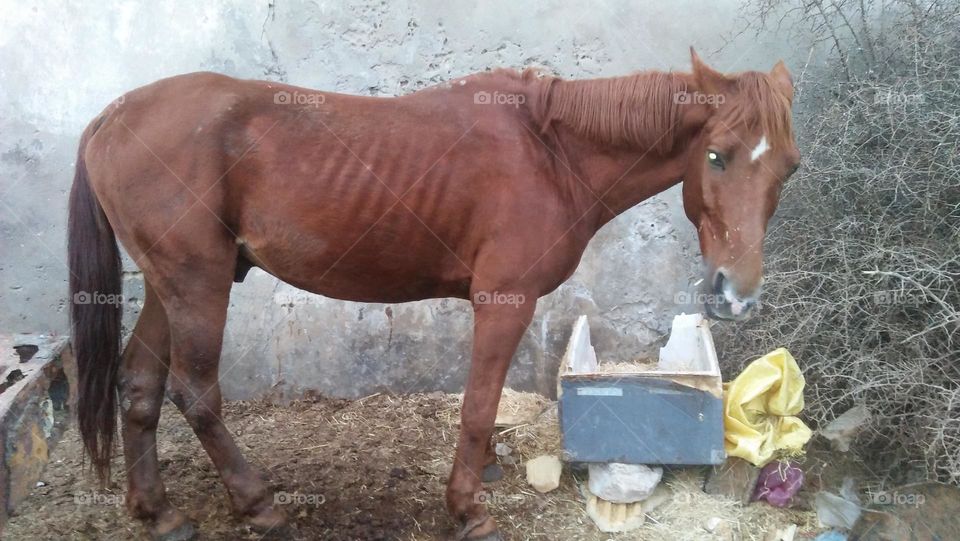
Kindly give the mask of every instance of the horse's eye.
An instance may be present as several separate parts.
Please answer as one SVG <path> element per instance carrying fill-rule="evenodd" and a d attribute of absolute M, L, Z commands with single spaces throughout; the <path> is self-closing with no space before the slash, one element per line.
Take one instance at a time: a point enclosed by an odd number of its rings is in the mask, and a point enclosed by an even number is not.
<path fill-rule="evenodd" d="M 711 167 L 720 170 L 725 170 L 725 164 L 723 159 L 718 152 L 711 150 L 707 152 L 707 160 Z"/>

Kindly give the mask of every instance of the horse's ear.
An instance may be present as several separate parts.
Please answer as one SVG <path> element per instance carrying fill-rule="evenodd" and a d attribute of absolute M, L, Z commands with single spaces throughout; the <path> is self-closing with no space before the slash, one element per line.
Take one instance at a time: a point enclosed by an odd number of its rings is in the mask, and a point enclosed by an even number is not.
<path fill-rule="evenodd" d="M 730 80 L 722 73 L 715 70 L 702 61 L 692 46 L 690 48 L 692 71 L 694 77 L 702 91 L 708 93 L 724 93 Z"/>
<path fill-rule="evenodd" d="M 769 73 L 769 75 L 779 90 L 792 102 L 794 93 L 792 77 L 783 60 L 779 60 Z"/>

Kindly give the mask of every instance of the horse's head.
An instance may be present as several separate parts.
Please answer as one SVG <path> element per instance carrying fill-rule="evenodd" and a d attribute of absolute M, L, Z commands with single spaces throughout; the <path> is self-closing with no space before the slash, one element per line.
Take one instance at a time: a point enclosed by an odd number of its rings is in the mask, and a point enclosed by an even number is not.
<path fill-rule="evenodd" d="M 683 185 L 684 212 L 698 229 L 701 251 L 707 268 L 704 281 L 705 305 L 708 315 L 724 319 L 741 319 L 747 316 L 759 298 L 762 282 L 762 245 L 768 221 L 776 208 L 783 183 L 798 166 L 800 158 L 792 133 L 790 110 L 793 93 L 791 76 L 781 60 L 769 73 L 753 72 L 725 75 L 710 68 L 691 50 L 693 69 L 691 88 L 683 102 L 702 107 L 708 112 L 703 129 L 692 139 Z"/>

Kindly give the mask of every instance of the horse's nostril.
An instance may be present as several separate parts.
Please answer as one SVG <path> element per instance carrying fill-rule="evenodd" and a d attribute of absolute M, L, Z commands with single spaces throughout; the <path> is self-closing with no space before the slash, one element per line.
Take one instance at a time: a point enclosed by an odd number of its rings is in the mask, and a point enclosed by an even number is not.
<path fill-rule="evenodd" d="M 724 292 L 724 287 L 726 283 L 726 276 L 722 270 L 718 270 L 715 275 L 714 282 L 714 291 L 717 293 L 722 295 Z"/>

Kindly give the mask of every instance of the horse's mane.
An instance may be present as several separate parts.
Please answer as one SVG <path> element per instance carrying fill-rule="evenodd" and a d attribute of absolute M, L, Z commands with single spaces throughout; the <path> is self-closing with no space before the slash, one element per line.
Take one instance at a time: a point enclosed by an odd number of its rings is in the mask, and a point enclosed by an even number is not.
<path fill-rule="evenodd" d="M 528 69 L 521 73 L 498 69 L 495 73 L 526 85 L 539 85 L 530 104 L 544 131 L 553 122 L 563 123 L 582 135 L 604 143 L 635 146 L 664 154 L 669 153 L 677 142 L 682 102 L 677 96 L 688 91 L 691 75 L 686 73 L 647 71 L 626 76 L 583 80 L 564 80 L 535 69 Z M 732 129 L 744 122 L 750 130 L 762 130 L 773 148 L 785 148 L 793 140 L 790 100 L 780 92 L 767 74 L 759 72 L 745 72 L 729 76 L 736 86 L 737 97 L 719 109 L 720 120 Z"/>
<path fill-rule="evenodd" d="M 721 110 L 721 120 L 728 126 L 732 128 L 744 122 L 750 131 L 764 134 L 772 148 L 780 149 L 788 147 L 793 141 L 791 106 L 791 100 L 777 89 L 771 78 L 765 73 L 752 71 L 735 74 L 738 99 L 729 106 Z"/>
<path fill-rule="evenodd" d="M 680 105 L 677 95 L 687 90 L 686 78 L 680 74 L 649 71 L 627 76 L 573 81 L 558 80 L 554 82 L 548 100 L 545 120 L 561 122 L 587 137 L 615 145 L 631 145 L 654 149 L 661 154 L 671 150 L 676 139 L 676 131 L 680 117 Z"/>

